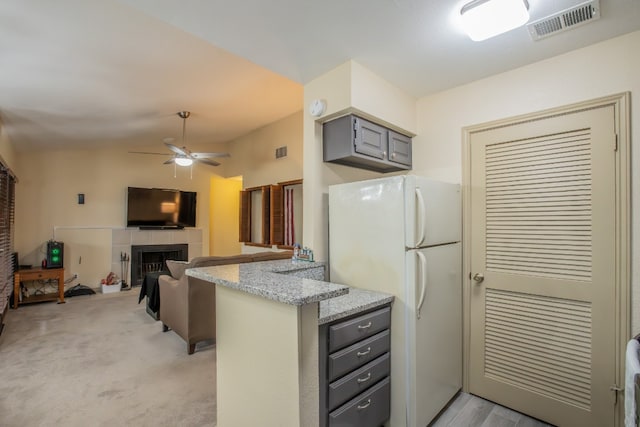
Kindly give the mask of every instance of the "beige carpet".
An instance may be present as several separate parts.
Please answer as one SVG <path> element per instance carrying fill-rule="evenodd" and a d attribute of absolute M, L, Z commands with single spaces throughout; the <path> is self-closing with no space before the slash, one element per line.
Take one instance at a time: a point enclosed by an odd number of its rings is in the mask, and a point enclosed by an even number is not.
<path fill-rule="evenodd" d="M 9 311 L 4 332 L 0 338 L 0 427 L 63 426 L 215 426 L 216 413 L 215 392 L 215 345 L 199 344 L 194 355 L 188 356 L 186 343 L 172 331 L 163 334 L 161 323 L 155 321 L 145 312 L 144 304 L 137 305 L 138 289 L 126 292 L 68 298 L 66 304 L 46 303 L 27 305 Z"/>

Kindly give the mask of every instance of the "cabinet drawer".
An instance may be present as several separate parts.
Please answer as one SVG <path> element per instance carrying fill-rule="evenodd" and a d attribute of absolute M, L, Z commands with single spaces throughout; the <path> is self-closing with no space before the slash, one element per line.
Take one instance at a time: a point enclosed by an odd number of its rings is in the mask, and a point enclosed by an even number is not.
<path fill-rule="evenodd" d="M 389 418 L 390 412 L 390 381 L 388 377 L 364 393 L 353 399 L 329 414 L 329 427 L 336 427 L 370 426 L 373 427 L 380 426 Z"/>
<path fill-rule="evenodd" d="M 350 320 L 345 321 L 331 326 L 329 332 L 329 352 L 333 352 L 346 346 L 375 334 L 390 327 L 390 307 L 386 308 L 369 313 Z"/>
<path fill-rule="evenodd" d="M 371 361 L 389 350 L 390 346 L 390 333 L 388 329 L 380 333 L 346 348 L 329 356 L 329 381 L 333 381 L 351 371 Z"/>
<path fill-rule="evenodd" d="M 390 353 L 385 354 L 342 378 L 334 382 L 329 385 L 329 409 L 331 410 L 342 404 L 368 388 L 390 374 Z"/>
<path fill-rule="evenodd" d="M 21 273 L 20 276 L 20 280 L 23 281 L 39 280 L 49 276 L 46 275 L 42 272 L 30 272 L 28 273 Z"/>

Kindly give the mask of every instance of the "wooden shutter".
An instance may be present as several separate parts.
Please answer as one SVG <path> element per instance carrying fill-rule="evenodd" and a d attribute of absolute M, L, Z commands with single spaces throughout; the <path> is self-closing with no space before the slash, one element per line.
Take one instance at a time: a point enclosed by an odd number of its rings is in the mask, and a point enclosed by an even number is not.
<path fill-rule="evenodd" d="M 271 192 L 270 199 L 270 208 L 271 212 L 270 219 L 270 242 L 274 245 L 280 245 L 284 244 L 284 222 L 283 189 L 281 185 L 271 185 L 270 192 Z"/>
<path fill-rule="evenodd" d="M 241 190 L 240 193 L 239 225 L 239 242 L 251 242 L 251 195 L 250 191 Z"/>
<path fill-rule="evenodd" d="M 270 188 L 269 184 L 261 188 L 262 194 L 262 218 L 261 216 L 262 224 L 262 244 L 270 244 Z"/>

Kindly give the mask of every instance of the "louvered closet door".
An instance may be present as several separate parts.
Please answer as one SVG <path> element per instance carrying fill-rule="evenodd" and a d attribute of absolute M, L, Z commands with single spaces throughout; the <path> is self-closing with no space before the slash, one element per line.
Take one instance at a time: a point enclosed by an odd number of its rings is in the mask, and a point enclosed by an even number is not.
<path fill-rule="evenodd" d="M 614 320 L 615 247 L 614 112 L 611 106 L 484 131 L 471 135 L 471 222 L 472 274 L 481 273 L 485 281 L 471 281 L 471 326 L 469 386 L 471 392 L 551 423 L 562 426 L 610 426 L 614 419 L 614 395 L 608 388 L 615 383 Z"/>

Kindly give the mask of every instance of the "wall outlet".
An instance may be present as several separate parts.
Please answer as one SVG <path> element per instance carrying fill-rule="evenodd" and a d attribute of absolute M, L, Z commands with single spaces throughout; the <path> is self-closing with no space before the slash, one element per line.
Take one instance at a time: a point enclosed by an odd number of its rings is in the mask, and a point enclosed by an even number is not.
<path fill-rule="evenodd" d="M 79 274 L 77 273 L 73 273 L 72 277 L 77 280 L 79 279 Z"/>

